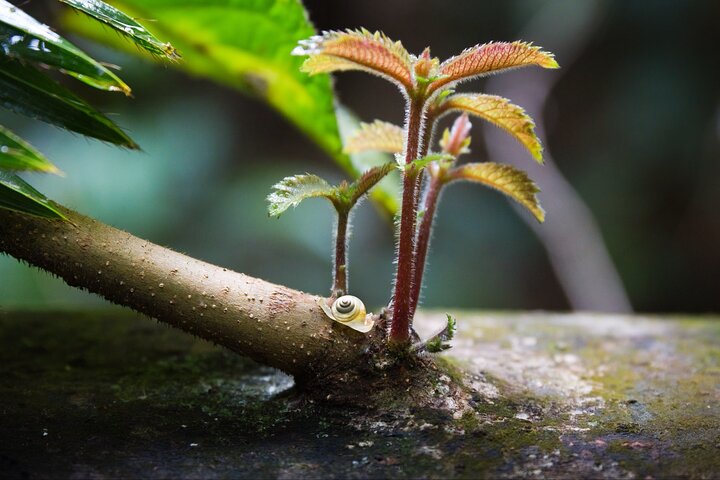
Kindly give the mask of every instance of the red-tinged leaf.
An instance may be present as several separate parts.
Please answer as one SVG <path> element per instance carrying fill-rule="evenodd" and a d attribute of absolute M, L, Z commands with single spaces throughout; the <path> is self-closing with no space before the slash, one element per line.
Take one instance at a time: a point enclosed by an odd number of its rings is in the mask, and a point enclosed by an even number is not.
<path fill-rule="evenodd" d="M 466 113 L 456 119 L 451 129 L 446 129 L 440 142 L 440 145 L 444 152 L 456 158 L 465 153 L 469 153 L 469 147 L 471 140 L 469 135 L 472 125 Z"/>
<path fill-rule="evenodd" d="M 359 130 L 348 141 L 345 147 L 345 153 L 357 153 L 367 151 L 376 151 L 392 153 L 399 153 L 403 151 L 404 133 L 402 127 L 383 121 L 376 120 L 372 123 L 362 123 Z"/>
<path fill-rule="evenodd" d="M 543 163 L 542 156 L 542 146 L 535 132 L 535 125 L 531 117 L 520 107 L 511 103 L 508 99 L 499 96 L 480 94 L 456 94 L 448 97 L 438 108 L 437 114 L 440 116 L 451 111 L 463 111 L 481 118 L 503 129 L 520 142 L 531 154 L 538 163 Z"/>
<path fill-rule="evenodd" d="M 394 42 L 380 32 L 371 33 L 363 28 L 362 30 L 330 31 L 301 42 L 299 46 L 292 52 L 296 55 L 308 55 L 309 57 L 302 66 L 302 70 L 312 75 L 320 73 L 349 70 L 360 70 L 377 74 L 397 83 L 406 89 L 411 89 L 413 85 L 411 70 L 411 57 L 400 42 Z"/>
<path fill-rule="evenodd" d="M 511 43 L 505 42 L 492 42 L 467 49 L 460 54 L 447 60 L 440 65 L 440 72 L 443 76 L 430 84 L 429 89 L 430 93 L 438 88 L 477 77 L 510 69 L 533 65 L 545 68 L 560 68 L 551 53 L 541 50 L 541 48 L 525 42 L 516 41 Z"/>
<path fill-rule="evenodd" d="M 526 173 L 511 166 L 489 162 L 487 163 L 472 163 L 453 168 L 446 175 L 447 181 L 464 180 L 483 184 L 504 193 L 528 209 L 540 223 L 544 221 L 545 213 L 535 195 L 540 191 L 536 184 L 530 179 Z"/>

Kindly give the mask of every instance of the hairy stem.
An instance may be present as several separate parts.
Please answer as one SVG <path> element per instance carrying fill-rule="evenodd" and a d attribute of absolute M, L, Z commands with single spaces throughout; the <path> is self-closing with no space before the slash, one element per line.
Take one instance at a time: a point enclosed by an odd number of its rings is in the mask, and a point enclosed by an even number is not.
<path fill-rule="evenodd" d="M 417 185 L 418 171 L 414 168 L 404 169 L 399 242 L 398 243 L 397 268 L 393 301 L 393 313 L 390 334 L 390 341 L 396 344 L 405 344 L 409 342 L 409 331 L 411 324 L 410 296 L 412 291 L 414 272 L 414 255 L 415 233 L 417 210 Z M 405 165 L 418 158 L 418 149 L 423 130 L 424 98 L 412 97 L 409 102 L 406 126 Z"/>
<path fill-rule="evenodd" d="M 303 379 L 355 361 L 373 334 L 365 336 L 339 325 L 327 318 L 318 305 L 319 297 L 273 284 L 200 261 L 162 247 L 60 207 L 70 222 L 43 219 L 0 209 L 0 251 L 61 277 L 70 285 L 96 293 L 113 302 L 128 307 L 265 364 L 275 367 Z"/>
<path fill-rule="evenodd" d="M 430 143 L 433 136 L 436 117 L 430 112 L 427 113 L 425 121 L 425 128 L 423 128 L 419 142 L 417 157 L 420 158 L 425 157 L 428 153 Z M 421 199 L 422 186 L 425 175 L 421 172 L 417 178 L 416 193 L 414 209 L 417 213 Z"/>
<path fill-rule="evenodd" d="M 428 250 L 432 229 L 432 225 L 439 197 L 443 184 L 439 175 L 431 175 L 426 192 L 424 202 L 424 213 L 418 231 L 415 252 L 415 274 L 411 297 L 411 315 L 414 315 L 418 305 L 422 285 Z"/>
<path fill-rule="evenodd" d="M 339 296 L 348 293 L 347 268 L 347 233 L 349 212 L 342 211 L 338 211 L 337 228 L 335 245 L 334 268 L 333 295 Z"/>

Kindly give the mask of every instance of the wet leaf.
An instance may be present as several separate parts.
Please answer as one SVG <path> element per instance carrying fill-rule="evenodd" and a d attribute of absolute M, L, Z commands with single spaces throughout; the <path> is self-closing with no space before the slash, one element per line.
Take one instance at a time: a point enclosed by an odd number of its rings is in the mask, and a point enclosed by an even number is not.
<path fill-rule="evenodd" d="M 54 173 L 60 172 L 56 167 L 39 152 L 29 144 L 9 130 L 4 127 L 0 126 L 0 170 L 21 171 L 34 171 Z"/>
<path fill-rule="evenodd" d="M 21 114 L 42 120 L 81 134 L 130 148 L 138 148 L 136 144 L 115 124 L 84 101 L 37 70 L 14 60 L 0 57 L 0 105 Z"/>
<path fill-rule="evenodd" d="M 495 189 L 507 195 L 528 209 L 540 223 L 544 221 L 545 213 L 540 205 L 536 195 L 540 190 L 525 172 L 508 165 L 486 162 L 488 163 L 474 163 L 458 166 L 448 171 L 446 177 L 448 181 L 462 180 L 480 183 Z"/>
<path fill-rule="evenodd" d="M 64 215 L 54 206 L 39 192 L 16 175 L 0 170 L 0 208 L 7 209 L 42 217 L 65 219 Z"/>
<path fill-rule="evenodd" d="M 410 55 L 400 42 L 394 42 L 381 32 L 370 32 L 362 28 L 361 30 L 333 31 L 328 31 L 299 42 L 299 46 L 293 50 L 293 54 L 310 56 L 303 65 L 302 70 L 312 75 L 337 71 L 354 70 L 360 70 L 379 75 L 390 80 L 409 91 L 413 88 L 412 63 Z"/>
<path fill-rule="evenodd" d="M 350 153 L 357 153 L 367 151 L 375 151 L 391 153 L 399 153 L 403 151 L 404 133 L 402 127 L 378 119 L 371 123 L 361 123 L 360 128 L 347 142 L 345 148 L 345 152 Z"/>
<path fill-rule="evenodd" d="M 434 91 L 441 87 L 449 87 L 453 84 L 489 74 L 520 67 L 534 65 L 546 68 L 560 68 L 551 53 L 543 51 L 538 47 L 526 42 L 516 41 L 511 43 L 505 42 L 492 42 L 467 49 L 460 54 L 445 61 L 440 65 L 440 71 L 441 77 L 430 84 L 429 91 Z"/>
<path fill-rule="evenodd" d="M 315 175 L 307 174 L 290 176 L 283 179 L 272 187 L 272 192 L 267 198 L 269 205 L 268 211 L 270 216 L 278 217 L 290 207 L 295 207 L 304 200 L 310 198 L 326 198 L 333 201 L 337 190 L 329 184 L 323 179 Z"/>
<path fill-rule="evenodd" d="M 4 0 L 0 0 L 0 50 L 5 56 L 32 63 L 56 68 L 96 88 L 112 91 L 120 91 L 129 96 L 131 91 L 129 87 L 113 73 L 45 25 L 39 22 L 15 6 Z"/>
<path fill-rule="evenodd" d="M 440 115 L 452 111 L 463 111 L 483 119 L 503 129 L 521 143 L 531 154 L 538 163 L 542 163 L 542 146 L 535 132 L 535 125 L 531 117 L 527 115 L 523 108 L 513 104 L 507 99 L 499 96 L 482 94 L 457 94 L 449 96 L 438 108 Z"/>
<path fill-rule="evenodd" d="M 62 2 L 98 21 L 102 22 L 129 39 L 136 45 L 141 48 L 154 55 L 164 57 L 170 60 L 178 60 L 180 56 L 173 46 L 169 43 L 164 43 L 158 39 L 143 26 L 132 18 L 114 7 L 106 3 L 99 0 L 59 0 Z"/>

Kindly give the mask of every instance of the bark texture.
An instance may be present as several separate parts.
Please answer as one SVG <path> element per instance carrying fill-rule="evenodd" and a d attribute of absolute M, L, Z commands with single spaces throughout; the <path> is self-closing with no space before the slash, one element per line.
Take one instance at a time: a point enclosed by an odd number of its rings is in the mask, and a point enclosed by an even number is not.
<path fill-rule="evenodd" d="M 70 222 L 41 219 L 0 209 L 0 251 L 61 277 L 70 285 L 88 290 L 118 304 L 128 307 L 265 364 L 301 377 L 313 372 L 331 371 L 353 361 L 373 335 L 363 335 L 328 319 L 319 306 L 320 297 L 304 293 L 206 263 L 154 244 L 66 209 L 61 209 Z"/>

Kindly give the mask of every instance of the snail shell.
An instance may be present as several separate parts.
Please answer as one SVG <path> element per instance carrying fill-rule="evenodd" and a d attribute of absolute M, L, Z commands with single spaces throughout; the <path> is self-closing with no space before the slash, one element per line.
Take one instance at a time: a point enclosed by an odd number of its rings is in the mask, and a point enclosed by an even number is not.
<path fill-rule="evenodd" d="M 335 300 L 330 308 L 324 301 L 320 299 L 319 303 L 326 315 L 333 320 L 360 332 L 365 333 L 369 332 L 374 326 L 374 322 L 371 315 L 367 314 L 364 303 L 359 298 L 349 295 L 344 295 Z"/>

